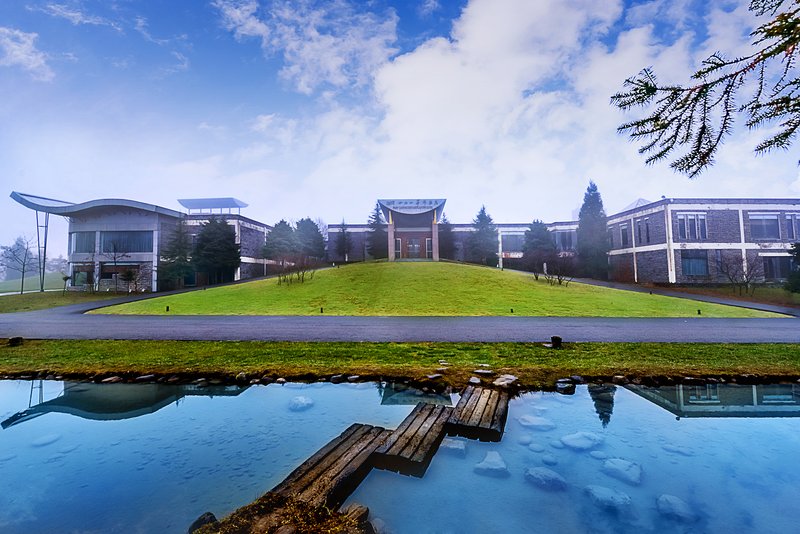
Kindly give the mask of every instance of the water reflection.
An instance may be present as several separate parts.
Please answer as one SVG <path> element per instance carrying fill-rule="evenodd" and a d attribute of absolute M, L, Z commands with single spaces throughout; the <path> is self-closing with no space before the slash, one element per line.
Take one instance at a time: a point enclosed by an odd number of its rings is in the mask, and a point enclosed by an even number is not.
<path fill-rule="evenodd" d="M 604 385 L 589 385 L 588 390 L 594 404 L 595 410 L 604 428 L 607 427 L 610 421 L 614 406 L 614 395 L 616 390 L 616 386 L 603 384 Z"/>
<path fill-rule="evenodd" d="M 44 381 L 32 381 L 28 408 L 16 413 L 0 422 L 0 426 L 4 429 L 50 413 L 64 413 L 91 420 L 119 420 L 133 418 L 153 413 L 188 396 L 238 396 L 250 386 L 214 386 L 202 387 L 195 385 L 135 384 L 100 384 L 80 382 L 64 382 L 62 391 L 54 398 L 44 401 Z M 38 395 L 38 402 L 33 402 L 34 394 Z"/>
<path fill-rule="evenodd" d="M 402 383 L 388 382 L 381 382 L 377 384 L 381 397 L 381 405 L 408 405 L 413 406 L 420 402 L 436 405 L 453 406 L 452 398 L 449 394 L 422 391 Z"/>
<path fill-rule="evenodd" d="M 800 385 L 793 384 L 744 385 L 732 384 L 704 384 L 700 385 L 680 385 L 669 387 L 650 387 L 631 385 L 625 386 L 631 391 L 679 417 L 800 417 Z"/>

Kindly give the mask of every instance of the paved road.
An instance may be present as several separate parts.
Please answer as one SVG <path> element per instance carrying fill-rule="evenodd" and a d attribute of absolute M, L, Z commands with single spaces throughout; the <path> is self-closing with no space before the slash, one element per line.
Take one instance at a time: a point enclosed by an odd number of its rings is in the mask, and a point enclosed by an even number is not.
<path fill-rule="evenodd" d="M 40 311 L 0 315 L 0 337 L 22 336 L 28 338 L 55 339 L 249 340 L 292 341 L 420 341 L 516 342 L 544 341 L 557 334 L 566 341 L 697 342 L 727 342 L 744 343 L 763 342 L 800 343 L 800 318 L 758 319 L 728 319 L 694 318 L 686 319 L 618 318 L 480 317 L 326 317 L 262 316 L 111 316 L 82 314 L 90 305 L 83 304 Z"/>

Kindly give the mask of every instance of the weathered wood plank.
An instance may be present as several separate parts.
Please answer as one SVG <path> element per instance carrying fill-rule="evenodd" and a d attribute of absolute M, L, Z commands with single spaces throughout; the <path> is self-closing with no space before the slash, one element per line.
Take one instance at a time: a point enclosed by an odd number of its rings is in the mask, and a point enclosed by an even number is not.
<path fill-rule="evenodd" d="M 390 436 L 385 441 L 383 445 L 376 451 L 377 453 L 386 454 L 389 449 L 397 442 L 408 429 L 418 415 L 428 404 L 420 402 L 415 407 L 394 431 L 392 431 Z"/>
<path fill-rule="evenodd" d="M 430 460 L 437 450 L 445 434 L 444 428 L 453 409 L 448 407 L 443 407 L 443 409 L 435 419 L 426 434 L 410 459 L 411 462 L 422 463 Z"/>
<path fill-rule="evenodd" d="M 333 453 L 343 444 L 354 438 L 358 438 L 369 430 L 370 426 L 356 423 L 347 428 L 342 434 L 332 440 L 299 466 L 283 481 L 273 488 L 273 492 L 284 494 L 295 493 L 305 488 L 309 480 L 307 476 L 313 470 L 321 470 L 326 468 L 335 461 L 337 455 Z"/>
<path fill-rule="evenodd" d="M 303 491 L 298 495 L 299 499 L 315 506 L 325 505 L 330 506 L 335 505 L 341 497 L 342 488 L 356 487 L 360 480 L 349 480 L 357 474 L 366 474 L 371 467 L 368 462 L 369 457 L 381 443 L 384 435 L 384 429 L 379 427 L 371 427 L 368 431 L 343 452 L 331 466 L 323 472 Z"/>
<path fill-rule="evenodd" d="M 468 419 L 462 419 L 464 425 L 472 427 L 478 427 L 482 416 L 487 407 L 488 402 L 492 394 L 492 390 L 488 389 L 483 389 L 481 392 L 473 412 Z"/>
<path fill-rule="evenodd" d="M 386 454 L 391 455 L 400 456 L 402 452 L 418 432 L 435 408 L 438 408 L 434 405 L 427 404 L 416 414 L 411 423 L 403 433 L 387 451 Z"/>
<path fill-rule="evenodd" d="M 435 406 L 433 410 L 430 411 L 428 415 L 415 432 L 407 442 L 404 448 L 400 451 L 398 455 L 407 458 L 411 458 L 441 413 L 445 406 Z"/>
<path fill-rule="evenodd" d="M 505 425 L 507 417 L 509 400 L 509 394 L 506 392 L 501 392 L 496 411 L 492 420 L 491 429 L 497 431 L 502 435 Z"/>
<path fill-rule="evenodd" d="M 500 392 L 496 390 L 492 390 L 489 400 L 481 418 L 476 425 L 482 428 L 491 428 L 493 420 L 493 417 L 497 409 L 500 399 Z"/>
<path fill-rule="evenodd" d="M 475 388 L 469 398 L 461 412 L 458 416 L 457 424 L 466 424 L 466 421 L 468 421 L 475 409 L 480 399 L 482 391 L 482 388 Z"/>
<path fill-rule="evenodd" d="M 461 395 L 459 401 L 456 406 L 451 416 L 451 422 L 455 424 L 460 418 L 467 404 L 475 389 L 473 386 L 467 386 Z"/>

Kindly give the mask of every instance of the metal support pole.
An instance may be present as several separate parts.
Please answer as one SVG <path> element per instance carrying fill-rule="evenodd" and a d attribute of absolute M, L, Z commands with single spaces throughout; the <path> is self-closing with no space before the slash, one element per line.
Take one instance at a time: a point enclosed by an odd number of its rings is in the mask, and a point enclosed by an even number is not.
<path fill-rule="evenodd" d="M 45 281 L 46 261 L 49 220 L 49 212 L 44 212 L 44 225 L 40 224 L 39 211 L 36 211 L 37 235 L 37 247 L 39 272 L 40 292 L 44 292 Z"/>

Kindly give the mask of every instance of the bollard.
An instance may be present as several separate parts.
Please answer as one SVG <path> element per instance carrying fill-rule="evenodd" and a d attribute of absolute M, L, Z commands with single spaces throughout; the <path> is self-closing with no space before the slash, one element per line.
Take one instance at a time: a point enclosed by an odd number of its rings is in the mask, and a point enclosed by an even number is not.
<path fill-rule="evenodd" d="M 514 312 L 514 309 L 512 308 L 511 307 L 510 311 L 513 315 Z"/>
<path fill-rule="evenodd" d="M 168 312 L 170 311 L 170 308 L 167 304 L 166 309 L 165 311 Z"/>
<path fill-rule="evenodd" d="M 699 308 L 697 311 L 697 315 L 701 315 L 701 311 Z"/>
<path fill-rule="evenodd" d="M 323 311 L 323 307 L 320 307 L 320 314 L 323 314 L 324 310 Z"/>
<path fill-rule="evenodd" d="M 559 336 L 552 336 L 551 339 L 551 344 L 552 348 L 556 349 L 560 349 L 562 346 L 562 338 Z"/>

